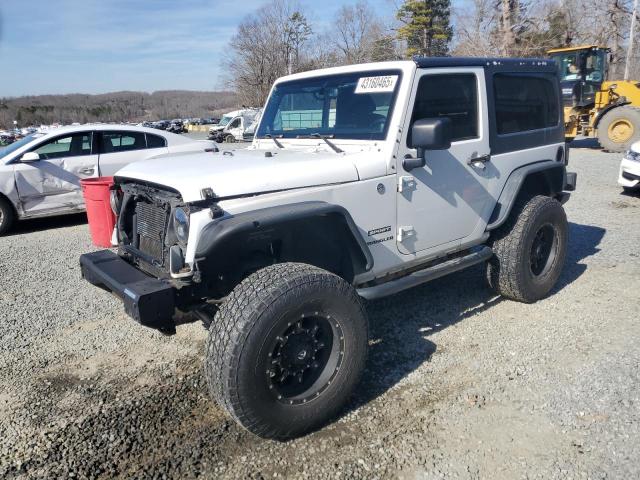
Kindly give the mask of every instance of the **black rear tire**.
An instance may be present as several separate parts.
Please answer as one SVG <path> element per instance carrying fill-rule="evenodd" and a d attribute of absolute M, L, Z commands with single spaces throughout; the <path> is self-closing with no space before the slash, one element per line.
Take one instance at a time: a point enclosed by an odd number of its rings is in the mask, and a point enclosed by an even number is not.
<path fill-rule="evenodd" d="M 493 233 L 490 243 L 495 255 L 487 264 L 487 280 L 492 288 L 505 297 L 527 303 L 532 303 L 546 296 L 556 283 L 561 273 L 566 257 L 568 230 L 566 215 L 562 206 L 557 200 L 543 196 L 536 196 L 531 199 L 515 206 L 506 224 Z"/>
<path fill-rule="evenodd" d="M 15 212 L 12 205 L 4 198 L 0 198 L 0 236 L 3 235 L 11 229 L 15 221 Z"/>
<path fill-rule="evenodd" d="M 284 263 L 267 267 L 252 274 L 237 286 L 226 299 L 211 324 L 206 348 L 205 373 L 211 394 L 242 427 L 263 438 L 285 439 L 299 436 L 321 426 L 334 417 L 347 401 L 358 382 L 365 364 L 368 341 L 367 317 L 362 303 L 354 288 L 338 276 L 307 264 Z"/>

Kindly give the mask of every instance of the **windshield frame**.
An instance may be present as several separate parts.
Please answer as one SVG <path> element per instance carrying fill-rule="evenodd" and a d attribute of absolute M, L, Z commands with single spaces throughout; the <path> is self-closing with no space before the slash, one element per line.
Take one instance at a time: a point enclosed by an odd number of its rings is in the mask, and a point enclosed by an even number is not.
<path fill-rule="evenodd" d="M 318 133 L 335 141 L 345 140 L 352 141 L 381 141 L 387 138 L 393 119 L 397 100 L 401 92 L 404 70 L 400 68 L 391 68 L 364 70 L 359 70 L 311 76 L 278 82 L 274 86 L 265 105 L 256 131 L 255 138 L 260 139 L 268 139 L 267 135 L 271 135 L 288 141 L 303 138 L 308 139 L 312 133 Z M 304 85 L 306 81 L 316 83 L 342 77 L 351 77 L 355 76 L 364 77 L 391 76 L 398 76 L 389 104 L 384 129 L 380 132 L 373 132 L 362 134 L 331 132 L 324 132 L 320 126 L 317 131 L 293 134 L 288 136 L 282 132 L 265 132 L 265 121 L 269 121 L 269 115 L 270 105 L 279 87 L 299 84 Z M 274 116 L 279 112 L 279 107 L 275 107 Z"/>

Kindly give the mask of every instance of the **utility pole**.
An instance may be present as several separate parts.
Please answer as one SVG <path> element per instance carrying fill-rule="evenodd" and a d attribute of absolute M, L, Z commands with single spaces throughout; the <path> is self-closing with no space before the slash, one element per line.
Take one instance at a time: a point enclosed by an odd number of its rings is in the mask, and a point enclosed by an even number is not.
<path fill-rule="evenodd" d="M 632 11 L 632 16 L 630 28 L 629 42 L 626 57 L 624 79 L 626 82 L 629 78 L 630 72 L 630 65 L 632 56 L 634 39 L 635 29 L 636 20 L 638 12 L 638 0 L 634 0 L 634 3 Z"/>

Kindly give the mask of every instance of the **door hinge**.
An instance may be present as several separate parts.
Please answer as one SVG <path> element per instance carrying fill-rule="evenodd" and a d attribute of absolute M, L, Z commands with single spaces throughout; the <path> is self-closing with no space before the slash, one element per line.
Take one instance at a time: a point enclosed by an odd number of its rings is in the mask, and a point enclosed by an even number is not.
<path fill-rule="evenodd" d="M 415 231 L 413 226 L 409 225 L 407 226 L 402 226 L 398 227 L 397 239 L 399 243 L 403 241 L 407 238 L 415 235 Z"/>
<path fill-rule="evenodd" d="M 416 185 L 416 181 L 414 177 L 412 176 L 400 176 L 398 180 L 398 192 L 402 193 L 403 191 L 411 189 L 415 189 Z"/>

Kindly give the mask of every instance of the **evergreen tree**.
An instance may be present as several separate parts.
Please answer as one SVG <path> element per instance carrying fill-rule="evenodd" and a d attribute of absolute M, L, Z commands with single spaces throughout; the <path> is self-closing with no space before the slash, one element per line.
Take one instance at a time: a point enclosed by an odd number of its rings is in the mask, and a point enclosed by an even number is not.
<path fill-rule="evenodd" d="M 451 7 L 451 0 L 405 0 L 396 15 L 397 19 L 404 24 L 398 30 L 398 38 L 405 41 L 407 46 L 406 55 L 410 57 L 415 55 L 422 56 L 443 56 L 447 54 L 452 34 L 452 28 L 450 23 Z"/>

